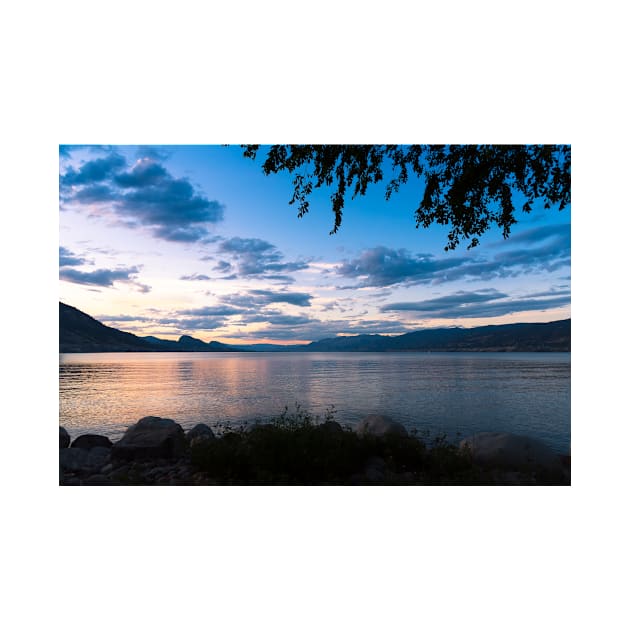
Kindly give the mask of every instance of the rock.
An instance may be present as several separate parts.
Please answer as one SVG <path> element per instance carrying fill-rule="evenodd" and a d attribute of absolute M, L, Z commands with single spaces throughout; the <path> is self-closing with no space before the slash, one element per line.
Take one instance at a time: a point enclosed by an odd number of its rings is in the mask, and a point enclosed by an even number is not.
<path fill-rule="evenodd" d="M 541 441 L 530 437 L 498 432 L 483 432 L 467 437 L 460 442 L 460 450 L 469 449 L 473 462 L 484 467 L 515 471 L 531 471 L 536 470 L 559 471 L 561 467 L 561 458 Z"/>
<path fill-rule="evenodd" d="M 71 448 L 81 448 L 90 449 L 96 447 L 102 447 L 110 449 L 112 446 L 112 442 L 105 436 L 90 434 L 85 434 L 76 438 L 71 444 Z"/>
<path fill-rule="evenodd" d="M 60 467 L 65 471 L 85 471 L 88 467 L 88 457 L 89 451 L 86 449 L 77 448 L 73 449 L 67 448 L 61 448 L 59 452 Z"/>
<path fill-rule="evenodd" d="M 105 475 L 101 474 L 93 474 L 83 481 L 83 485 L 112 485 L 112 481 Z"/>
<path fill-rule="evenodd" d="M 96 446 L 88 450 L 88 456 L 87 463 L 90 470 L 99 470 L 110 463 L 111 448 L 99 446 Z"/>
<path fill-rule="evenodd" d="M 407 437 L 408 433 L 405 427 L 400 423 L 393 420 L 389 417 L 384 415 L 368 415 L 360 421 L 356 428 L 356 432 L 361 436 L 370 435 L 380 437 L 387 435 L 397 435 L 403 437 Z"/>
<path fill-rule="evenodd" d="M 60 425 L 59 430 L 59 448 L 67 448 L 70 444 L 70 437 L 66 430 L 62 427 Z"/>
<path fill-rule="evenodd" d="M 318 426 L 319 430 L 327 434 L 338 434 L 343 433 L 343 429 L 339 423 L 335 421 L 331 421 L 329 420 Z"/>
<path fill-rule="evenodd" d="M 207 443 L 212 442 L 215 438 L 205 434 L 203 434 L 195 437 L 190 440 L 189 445 L 192 448 L 194 448 Z"/>
<path fill-rule="evenodd" d="M 190 442 L 198 437 L 204 437 L 208 439 L 215 439 L 215 436 L 212 430 L 208 425 L 200 423 L 187 432 L 186 439 Z"/>
<path fill-rule="evenodd" d="M 165 458 L 172 459 L 182 454 L 186 446 L 185 434 L 181 426 L 172 420 L 151 416 L 140 419 L 136 424 L 129 427 L 121 439 L 112 445 L 112 457 L 120 459 L 129 460 L 147 458 Z"/>
<path fill-rule="evenodd" d="M 79 472 L 84 473 L 101 471 L 99 470 L 109 463 L 110 455 L 110 449 L 102 447 L 96 447 L 91 449 L 87 449 L 75 447 L 76 448 L 65 448 L 59 450 L 60 465 L 61 469 L 65 471 Z"/>

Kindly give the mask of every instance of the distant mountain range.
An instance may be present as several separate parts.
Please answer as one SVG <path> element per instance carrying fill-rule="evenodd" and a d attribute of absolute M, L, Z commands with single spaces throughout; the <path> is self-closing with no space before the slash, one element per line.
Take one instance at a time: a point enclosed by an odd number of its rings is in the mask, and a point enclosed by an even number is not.
<path fill-rule="evenodd" d="M 166 351 L 189 352 L 232 352 L 240 350 L 214 341 L 207 343 L 186 335 L 180 337 L 178 341 L 164 340 L 151 336 L 141 337 L 106 326 L 90 316 L 75 308 L 59 302 L 60 353 L 91 352 L 161 352 Z"/>
<path fill-rule="evenodd" d="M 395 336 L 374 335 L 342 336 L 296 346 L 286 346 L 271 344 L 230 345 L 212 341 L 207 343 L 186 335 L 181 336 L 177 341 L 160 339 L 153 336 L 141 337 L 109 327 L 77 309 L 59 302 L 60 353 L 89 352 L 228 352 L 251 351 L 332 352 L 348 351 L 354 352 L 423 351 L 512 351 L 569 352 L 571 343 L 571 319 L 546 323 L 529 323 L 486 326 L 474 328 L 453 328 L 427 329 Z"/>

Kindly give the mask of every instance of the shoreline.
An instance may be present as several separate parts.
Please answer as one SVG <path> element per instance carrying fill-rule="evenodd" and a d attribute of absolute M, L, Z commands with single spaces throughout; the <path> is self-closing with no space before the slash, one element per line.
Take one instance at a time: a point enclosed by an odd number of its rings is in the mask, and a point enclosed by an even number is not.
<path fill-rule="evenodd" d="M 104 435 L 82 434 L 71 440 L 69 434 L 60 425 L 60 485 L 570 485 L 570 455 L 558 455 L 540 440 L 506 433 L 476 433 L 453 445 L 440 435 L 429 441 L 409 434 L 403 425 L 384 415 L 368 415 L 354 428 L 344 427 L 330 418 L 320 421 L 299 410 L 293 415 L 285 414 L 271 421 L 235 428 L 228 426 L 217 436 L 209 425 L 199 424 L 187 431 L 173 420 L 151 416 L 143 418 L 127 429 L 123 436 L 114 443 Z"/>

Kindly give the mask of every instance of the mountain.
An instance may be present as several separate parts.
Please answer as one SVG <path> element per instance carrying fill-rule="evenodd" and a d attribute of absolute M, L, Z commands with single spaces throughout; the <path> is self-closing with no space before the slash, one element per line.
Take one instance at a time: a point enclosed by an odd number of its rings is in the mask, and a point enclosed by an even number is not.
<path fill-rule="evenodd" d="M 394 337 L 378 335 L 364 335 L 330 338 L 309 344 L 303 350 L 324 352 L 333 351 L 353 351 L 357 352 L 386 351 L 491 351 L 544 352 L 555 351 L 559 352 L 570 351 L 571 337 L 571 320 L 567 319 L 548 323 L 531 323 L 496 325 L 468 329 L 460 328 L 429 329 L 408 333 Z"/>
<path fill-rule="evenodd" d="M 87 352 L 240 352 L 244 351 L 339 352 L 439 351 L 560 352 L 570 351 L 571 341 L 571 319 L 545 323 L 528 323 L 486 326 L 468 329 L 458 328 L 427 329 L 392 337 L 377 334 L 335 337 L 297 346 L 285 346 L 270 344 L 257 344 L 233 346 L 213 341 L 207 343 L 184 334 L 177 341 L 161 339 L 153 336 L 140 337 L 106 326 L 79 310 L 59 302 L 60 353 Z"/>
<path fill-rule="evenodd" d="M 169 351 L 184 352 L 232 352 L 237 350 L 227 345 L 214 341 L 207 343 L 186 335 L 182 336 L 178 341 L 165 340 L 150 336 L 144 338 L 106 326 L 76 308 L 59 302 L 59 353 L 89 352 L 157 352 Z"/>

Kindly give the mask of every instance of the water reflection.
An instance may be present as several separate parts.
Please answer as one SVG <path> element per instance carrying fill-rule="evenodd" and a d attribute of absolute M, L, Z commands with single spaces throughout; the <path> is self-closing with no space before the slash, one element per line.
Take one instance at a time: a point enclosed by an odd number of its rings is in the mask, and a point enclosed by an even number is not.
<path fill-rule="evenodd" d="M 367 413 L 384 413 L 395 416 L 410 428 L 444 431 L 450 435 L 480 430 L 504 430 L 541 437 L 561 450 L 568 449 L 570 434 L 570 354 L 448 354 L 397 353 L 377 354 L 346 353 L 332 354 L 195 354 L 185 353 L 117 354 L 60 354 L 60 421 L 72 435 L 87 431 L 103 433 L 117 439 L 126 427 L 146 415 L 169 417 L 188 427 L 198 422 L 239 422 L 277 416 L 285 406 L 293 407 L 296 402 L 320 416 L 333 404 L 338 411 L 337 420 L 348 423 L 356 422 Z"/>

